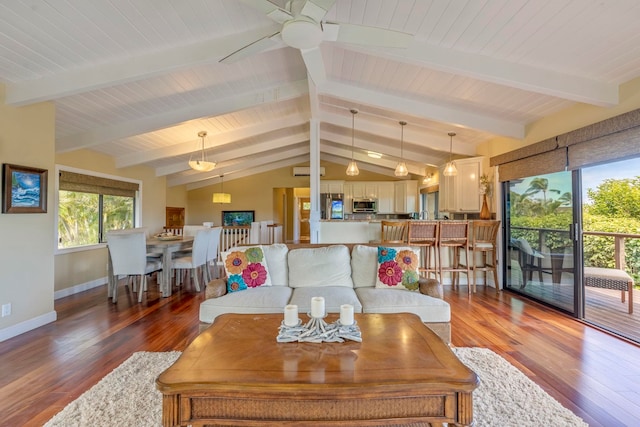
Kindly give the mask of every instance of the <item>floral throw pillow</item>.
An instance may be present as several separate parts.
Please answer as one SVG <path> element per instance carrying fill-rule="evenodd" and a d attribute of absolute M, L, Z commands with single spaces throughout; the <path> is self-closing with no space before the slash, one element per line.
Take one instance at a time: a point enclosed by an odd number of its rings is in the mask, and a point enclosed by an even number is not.
<path fill-rule="evenodd" d="M 419 253 L 411 248 L 407 247 L 385 247 L 379 246 L 377 260 L 376 288 L 398 289 L 415 290 L 419 289 L 419 275 L 418 271 L 419 265 Z"/>
<path fill-rule="evenodd" d="M 272 286 L 265 258 L 264 253 L 261 247 L 246 247 L 248 248 L 236 249 L 223 253 L 223 260 L 227 278 L 227 288 L 228 292 L 235 292 L 262 286 Z"/>

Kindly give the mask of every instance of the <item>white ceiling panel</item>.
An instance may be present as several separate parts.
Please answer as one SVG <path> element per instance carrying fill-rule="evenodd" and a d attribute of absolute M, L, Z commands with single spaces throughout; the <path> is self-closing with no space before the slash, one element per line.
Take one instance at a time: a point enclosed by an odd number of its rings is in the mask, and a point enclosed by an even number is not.
<path fill-rule="evenodd" d="M 611 2 L 572 0 L 427 0 L 338 0 L 323 19 L 335 30 L 347 24 L 404 32 L 414 36 L 406 49 L 333 42 L 327 35 L 317 48 L 302 53 L 280 37 L 281 25 L 247 2 L 234 0 L 110 0 L 20 1 L 0 0 L 0 82 L 6 86 L 6 104 L 20 106 L 48 100 L 56 105 L 56 151 L 62 152 L 85 148 L 113 156 L 117 167 L 148 165 L 170 184 L 194 188 L 215 183 L 221 173 L 243 176 L 298 163 L 308 158 L 309 118 L 320 119 L 321 159 L 345 163 L 351 153 L 351 107 L 359 110 L 355 123 L 355 156 L 367 169 L 391 173 L 398 156 L 399 120 L 406 120 L 405 150 L 412 169 L 443 162 L 448 158 L 449 131 L 457 132 L 452 150 L 458 156 L 475 155 L 477 145 L 499 136 L 522 138 L 529 124 L 581 102 L 606 107 L 618 104 L 618 85 L 640 76 L 640 2 L 629 0 Z M 206 149 L 208 156 L 219 159 L 219 166 L 206 176 L 186 169 L 186 161 L 201 147 L 197 132 L 207 130 Z M 252 53 L 220 63 L 223 58 L 269 35 L 269 47 L 244 51 Z M 379 162 L 366 157 L 367 148 L 386 154 Z M 280 8 L 287 8 L 287 0 L 273 0 Z M 298 6 L 313 0 L 296 0 Z"/>

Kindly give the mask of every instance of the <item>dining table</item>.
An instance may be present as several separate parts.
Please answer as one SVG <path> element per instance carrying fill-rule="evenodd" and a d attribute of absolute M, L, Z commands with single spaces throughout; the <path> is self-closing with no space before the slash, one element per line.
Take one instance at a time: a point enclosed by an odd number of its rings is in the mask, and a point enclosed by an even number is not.
<path fill-rule="evenodd" d="M 181 236 L 176 235 L 160 237 L 154 236 L 147 239 L 146 243 L 147 253 L 162 253 L 162 269 L 160 283 L 160 287 L 163 297 L 167 297 L 171 296 L 172 289 L 171 282 L 171 274 L 172 254 L 178 251 L 190 249 L 192 247 L 194 238 L 193 236 Z"/>

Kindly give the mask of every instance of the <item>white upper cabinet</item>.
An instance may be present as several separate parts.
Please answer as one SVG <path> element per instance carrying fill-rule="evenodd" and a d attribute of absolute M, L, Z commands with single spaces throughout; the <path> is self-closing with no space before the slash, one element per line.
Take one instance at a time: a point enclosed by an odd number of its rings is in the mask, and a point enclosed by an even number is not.
<path fill-rule="evenodd" d="M 484 157 L 471 158 L 456 160 L 457 176 L 447 177 L 443 175 L 444 166 L 439 169 L 440 176 L 439 199 L 439 210 L 443 212 L 479 212 L 481 208 L 481 196 L 479 190 L 479 179 L 483 172 L 483 167 Z"/>
<path fill-rule="evenodd" d="M 335 180 L 320 180 L 320 193 L 328 193 L 333 194 L 340 193 L 344 193 L 344 181 Z"/>
<path fill-rule="evenodd" d="M 411 181 L 398 181 L 394 183 L 395 191 L 394 203 L 395 213 L 412 213 L 417 212 L 418 182 L 418 181 L 413 180 Z"/>
<path fill-rule="evenodd" d="M 387 214 L 394 213 L 395 208 L 394 207 L 395 202 L 394 197 L 395 192 L 394 189 L 394 182 L 379 182 L 377 190 L 378 198 L 378 213 Z"/>

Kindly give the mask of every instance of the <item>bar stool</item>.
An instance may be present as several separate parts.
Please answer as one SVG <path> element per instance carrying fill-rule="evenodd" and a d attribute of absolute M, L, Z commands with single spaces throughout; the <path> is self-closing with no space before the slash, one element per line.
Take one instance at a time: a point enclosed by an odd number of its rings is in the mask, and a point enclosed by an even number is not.
<path fill-rule="evenodd" d="M 420 247 L 421 255 L 421 259 L 419 271 L 424 274 L 425 277 L 429 277 L 429 273 L 433 272 L 436 279 L 441 282 L 442 278 L 438 279 L 439 267 L 440 260 L 437 247 L 439 230 L 439 221 L 414 221 L 409 221 L 408 234 L 408 239 L 407 241 L 410 246 L 415 246 Z M 433 263 L 432 261 L 433 254 Z"/>
<path fill-rule="evenodd" d="M 471 254 L 471 261 L 473 292 L 476 293 L 476 272 L 480 271 L 484 272 L 484 280 L 485 288 L 487 285 L 487 271 L 493 272 L 493 278 L 496 289 L 496 295 L 500 292 L 497 273 L 497 236 L 500 225 L 500 220 L 473 220 L 471 228 L 471 237 L 469 247 Z M 481 255 L 479 261 L 476 253 Z"/>
<path fill-rule="evenodd" d="M 408 225 L 409 221 L 389 221 L 381 220 L 381 243 L 405 243 L 408 241 L 406 240 Z"/>
<path fill-rule="evenodd" d="M 466 273 L 469 286 L 469 293 L 471 293 L 470 270 L 468 243 L 468 231 L 469 225 L 468 221 L 456 221 L 448 220 L 444 221 L 440 221 L 439 229 L 438 246 L 440 251 L 446 249 L 448 253 L 449 266 L 443 266 L 442 251 L 440 254 L 440 278 L 443 279 L 443 272 L 451 272 L 452 286 L 457 286 L 459 281 L 458 274 L 461 272 Z M 461 264 L 460 255 L 463 251 L 465 255 L 465 265 Z"/>

